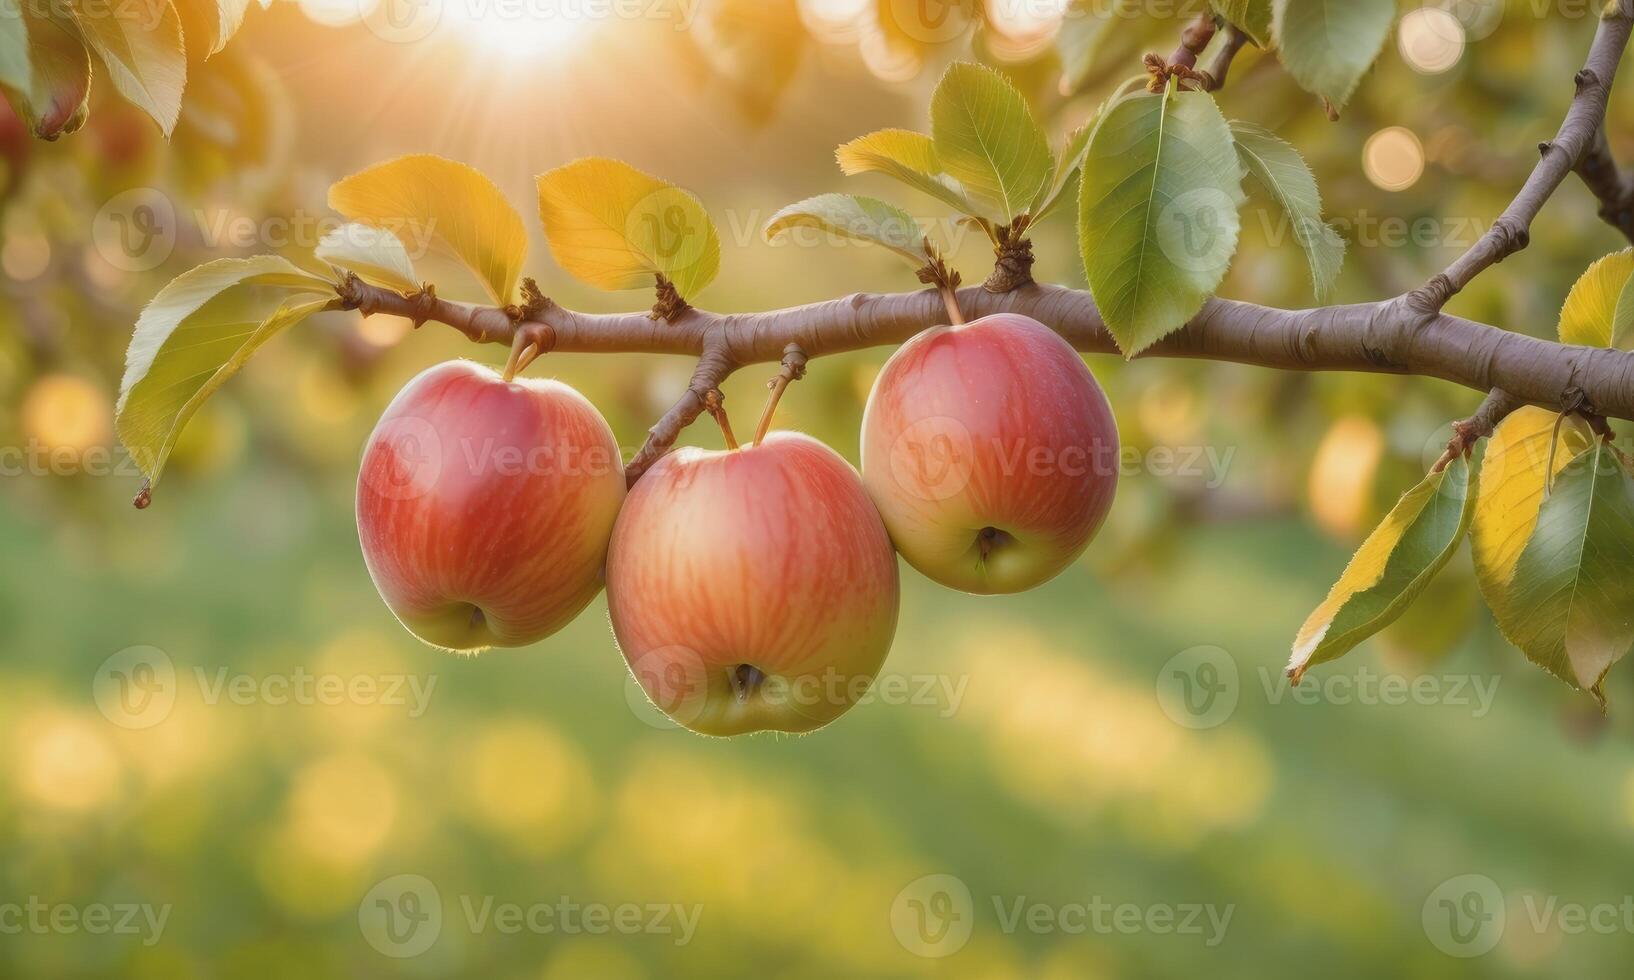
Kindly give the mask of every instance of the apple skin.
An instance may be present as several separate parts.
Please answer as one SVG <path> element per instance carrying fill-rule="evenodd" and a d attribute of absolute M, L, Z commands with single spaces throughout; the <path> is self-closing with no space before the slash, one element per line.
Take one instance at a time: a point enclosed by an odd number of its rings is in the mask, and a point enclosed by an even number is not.
<path fill-rule="evenodd" d="M 607 546 L 626 489 L 622 460 L 613 432 L 595 407 L 570 387 L 555 381 L 522 379 L 507 383 L 492 369 L 465 360 L 434 365 L 408 383 L 390 404 L 365 446 L 357 490 L 357 522 L 364 558 L 379 594 L 405 627 L 428 644 L 460 652 L 529 645 L 569 623 L 601 591 Z"/>
<path fill-rule="evenodd" d="M 633 674 L 654 704 L 678 723 L 700 734 L 726 736 L 765 730 L 806 733 L 833 721 L 866 692 L 891 647 L 899 608 L 899 565 L 884 527 L 854 468 L 830 448 L 801 433 L 773 432 L 760 445 L 722 453 L 687 447 L 666 455 L 635 483 L 614 530 L 608 561 L 608 608 L 613 631 Z"/>
<path fill-rule="evenodd" d="M 995 314 L 964 325 L 929 329 L 910 339 L 888 359 L 873 387 L 864 413 L 861 456 L 863 478 L 899 551 L 914 568 L 940 584 L 973 594 L 1009 594 L 1033 588 L 1055 577 L 1081 555 L 1112 507 L 1118 473 L 1119 443 L 1115 420 L 1106 396 L 1078 354 L 1064 339 L 1036 320 L 1017 314 Z"/>

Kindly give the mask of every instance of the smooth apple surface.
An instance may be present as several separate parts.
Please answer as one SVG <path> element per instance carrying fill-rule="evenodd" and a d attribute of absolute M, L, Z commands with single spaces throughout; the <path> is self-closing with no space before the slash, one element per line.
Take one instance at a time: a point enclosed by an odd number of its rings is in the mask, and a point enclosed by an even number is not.
<path fill-rule="evenodd" d="M 865 408 L 861 457 L 863 478 L 899 551 L 913 567 L 940 584 L 975 594 L 1013 593 L 1032 588 L 1056 576 L 1081 555 L 1109 512 L 1115 492 L 1119 453 L 1117 429 L 1107 398 L 1076 351 L 1054 331 L 1024 315 L 996 314 L 965 325 L 924 330 L 899 348 L 883 367 Z"/>
<path fill-rule="evenodd" d="M 898 565 L 886 531 L 855 470 L 832 449 L 805 435 L 777 431 L 757 446 L 723 453 L 687 447 L 666 455 L 637 481 L 617 521 L 608 558 L 608 605 L 613 631 L 632 672 L 653 703 L 678 723 L 700 733 L 725 736 L 763 730 L 807 732 L 829 723 L 866 693 L 890 649 L 900 604 Z"/>
<path fill-rule="evenodd" d="M 437 365 L 416 377 L 394 398 L 365 446 L 357 490 L 357 523 L 365 561 L 379 593 L 404 626 L 427 643 L 457 651 L 528 645 L 571 622 L 602 588 L 606 551 L 626 489 L 622 460 L 613 432 L 595 407 L 569 386 L 551 380 L 521 379 L 508 383 L 489 368 L 464 360 Z"/>

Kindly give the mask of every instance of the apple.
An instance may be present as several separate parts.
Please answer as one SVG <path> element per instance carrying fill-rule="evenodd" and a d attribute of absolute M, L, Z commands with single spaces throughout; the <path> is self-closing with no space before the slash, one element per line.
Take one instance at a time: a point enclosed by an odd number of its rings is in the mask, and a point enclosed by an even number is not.
<path fill-rule="evenodd" d="M 900 575 L 889 537 L 855 470 L 833 450 L 806 435 L 775 431 L 757 446 L 721 452 L 686 447 L 664 456 L 636 483 L 616 523 L 608 558 L 608 606 L 613 632 L 632 673 L 654 704 L 678 723 L 701 734 L 725 736 L 765 730 L 808 732 L 833 721 L 866 693 L 890 648 L 898 615 Z"/>
<path fill-rule="evenodd" d="M 465 360 L 435 365 L 409 382 L 389 405 L 365 446 L 357 489 L 357 523 L 365 562 L 379 593 L 404 626 L 427 643 L 459 652 L 527 645 L 553 633 L 572 620 L 601 591 L 607 546 L 626 490 L 622 459 L 611 429 L 595 407 L 573 389 L 556 381 L 524 379 L 507 382 L 491 369 Z"/>
<path fill-rule="evenodd" d="M 975 594 L 1015 593 L 1040 585 L 1063 571 L 1082 553 L 1106 517 L 1114 498 L 1119 448 L 1115 421 L 1107 398 L 1076 351 L 1064 339 L 1036 320 L 1018 314 L 996 314 L 959 326 L 932 328 L 913 337 L 891 356 L 874 384 L 863 417 L 861 473 L 896 547 L 913 567 L 940 584 Z"/>

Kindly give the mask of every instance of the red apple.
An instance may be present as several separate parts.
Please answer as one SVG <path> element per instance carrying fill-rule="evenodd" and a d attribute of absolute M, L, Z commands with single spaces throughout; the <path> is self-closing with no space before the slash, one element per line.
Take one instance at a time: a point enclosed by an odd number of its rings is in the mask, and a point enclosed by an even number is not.
<path fill-rule="evenodd" d="M 1030 317 L 999 313 L 962 326 L 933 328 L 914 336 L 887 361 L 870 394 L 863 421 L 862 475 L 897 548 L 911 565 L 940 584 L 977 594 L 1014 593 L 1034 587 L 1058 575 L 1081 554 L 1111 509 L 1117 475 L 1118 435 L 1108 400 L 1076 351 L 1056 333 Z"/>
<path fill-rule="evenodd" d="M 867 692 L 892 643 L 899 605 L 899 567 L 885 529 L 855 470 L 835 452 L 809 436 L 773 432 L 758 446 L 722 453 L 686 447 L 664 457 L 636 483 L 617 521 L 608 558 L 608 605 L 613 631 L 632 672 L 651 700 L 673 720 L 699 733 L 725 736 L 763 730 L 807 732 L 828 724 Z"/>
<path fill-rule="evenodd" d="M 404 626 L 429 644 L 457 651 L 528 645 L 568 624 L 601 591 L 607 545 L 626 490 L 622 459 L 612 431 L 595 407 L 569 386 L 553 381 L 522 379 L 507 383 L 495 371 L 468 361 L 452 361 L 430 368 L 411 381 L 393 400 L 365 446 L 357 491 L 357 520 L 364 558 L 379 593 Z"/>

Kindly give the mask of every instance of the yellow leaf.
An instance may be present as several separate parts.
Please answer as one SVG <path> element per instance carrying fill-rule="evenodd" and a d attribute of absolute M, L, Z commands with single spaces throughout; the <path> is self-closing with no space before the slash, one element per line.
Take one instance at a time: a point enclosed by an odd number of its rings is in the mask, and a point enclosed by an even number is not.
<path fill-rule="evenodd" d="M 1553 457 L 1553 471 L 1549 471 L 1552 438 L 1558 414 L 1530 405 L 1512 413 L 1499 425 L 1489 441 L 1482 465 L 1477 502 L 1471 532 L 1472 550 L 1478 581 L 1488 604 L 1496 609 L 1507 600 L 1507 591 L 1519 559 L 1535 527 L 1548 480 L 1592 444 L 1593 437 L 1585 424 L 1574 417 L 1562 424 Z"/>
<path fill-rule="evenodd" d="M 91 0 L 74 0 L 71 8 L 86 45 L 97 52 L 118 92 L 153 118 L 169 137 L 179 116 L 187 71 L 180 18 L 172 4 L 113 4 Z"/>
<path fill-rule="evenodd" d="M 1452 460 L 1441 472 L 1433 472 L 1405 495 L 1366 539 L 1324 601 L 1305 622 L 1297 635 L 1288 669 L 1296 682 L 1308 667 L 1337 658 L 1399 617 L 1450 559 L 1468 529 L 1474 496 L 1470 493 L 1471 467 L 1461 456 Z"/>
<path fill-rule="evenodd" d="M 1634 316 L 1634 302 L 1624 304 L 1620 302 L 1634 272 L 1634 249 L 1625 249 L 1602 258 L 1591 265 L 1573 286 L 1561 310 L 1559 324 L 1559 336 L 1563 343 L 1602 347 L 1612 347 L 1614 338 L 1626 343 L 1628 332 L 1620 321 Z"/>
<path fill-rule="evenodd" d="M 350 219 L 391 231 L 414 256 L 433 249 L 458 259 L 478 277 L 495 303 L 506 304 L 512 302 L 526 255 L 527 237 L 521 218 L 487 177 L 469 166 L 434 155 L 423 154 L 400 157 L 354 174 L 331 186 L 328 205 Z"/>
<path fill-rule="evenodd" d="M 674 284 L 681 297 L 691 299 L 712 281 L 719 269 L 720 248 L 715 226 L 698 199 L 686 191 L 619 161 L 601 158 L 583 158 L 537 177 L 540 215 L 553 256 L 566 271 L 586 283 L 608 291 L 651 286 L 654 276 L 661 275 Z"/>

